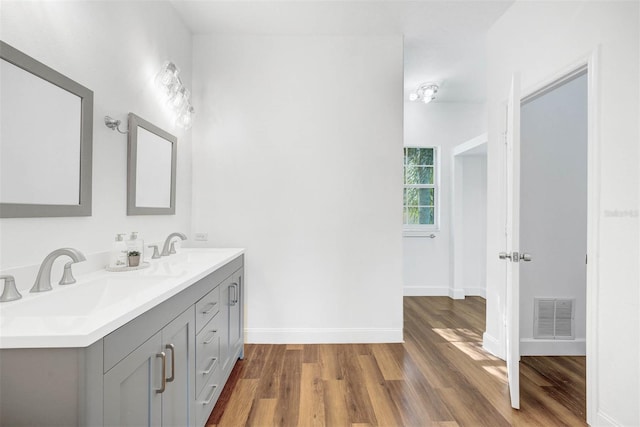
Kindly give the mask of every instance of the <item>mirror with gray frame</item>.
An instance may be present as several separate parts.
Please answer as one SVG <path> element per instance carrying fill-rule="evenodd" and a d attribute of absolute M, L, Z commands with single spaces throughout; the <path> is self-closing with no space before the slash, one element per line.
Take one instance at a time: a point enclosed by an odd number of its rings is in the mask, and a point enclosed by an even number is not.
<path fill-rule="evenodd" d="M 175 214 L 176 172 L 177 138 L 151 123 L 132 113 L 129 113 L 128 122 L 128 166 L 127 189 L 127 215 L 162 215 Z"/>
<path fill-rule="evenodd" d="M 0 218 L 86 216 L 91 216 L 93 92 L 85 87 L 4 42 L 0 41 L 0 146 Z"/>

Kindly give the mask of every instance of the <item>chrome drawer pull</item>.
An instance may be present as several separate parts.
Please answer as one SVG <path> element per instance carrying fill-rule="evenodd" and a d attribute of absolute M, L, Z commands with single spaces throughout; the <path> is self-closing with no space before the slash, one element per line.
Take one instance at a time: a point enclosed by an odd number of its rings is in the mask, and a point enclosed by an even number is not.
<path fill-rule="evenodd" d="M 202 311 L 201 313 L 204 315 L 208 314 L 214 309 L 217 304 L 217 302 L 211 302 L 207 304 L 207 306 L 211 306 L 207 309 Z"/>
<path fill-rule="evenodd" d="M 215 358 L 215 357 L 211 359 L 211 362 L 208 368 L 203 371 L 202 370 L 202 375 L 208 375 L 212 370 L 215 364 L 216 364 L 217 358 Z"/>
<path fill-rule="evenodd" d="M 159 352 L 161 353 L 156 354 L 156 357 L 160 357 L 162 360 L 162 366 L 161 370 L 162 374 L 162 381 L 160 389 L 155 390 L 158 393 L 162 393 L 165 391 L 166 385 L 166 378 L 165 374 L 166 370 L 166 354 L 163 352 Z"/>
<path fill-rule="evenodd" d="M 212 342 L 215 337 L 217 330 L 211 330 L 212 334 L 210 338 L 204 341 L 203 340 L 203 344 L 208 344 Z"/>
<path fill-rule="evenodd" d="M 203 406 L 209 405 L 213 399 L 217 385 L 213 385 L 211 386 L 212 390 L 210 396 L 204 401 L 201 402 Z"/>

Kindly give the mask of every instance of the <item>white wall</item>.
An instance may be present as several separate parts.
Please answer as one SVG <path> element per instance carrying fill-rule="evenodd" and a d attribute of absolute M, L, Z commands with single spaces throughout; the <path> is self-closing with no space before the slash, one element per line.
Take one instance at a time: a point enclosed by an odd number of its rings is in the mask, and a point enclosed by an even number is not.
<path fill-rule="evenodd" d="M 434 233 L 437 238 L 419 237 L 403 237 L 403 248 L 404 295 L 446 295 L 453 296 L 450 255 L 451 211 L 451 163 L 453 147 L 486 132 L 486 110 L 484 104 L 438 103 L 437 99 L 428 105 L 418 102 L 405 102 L 404 125 L 404 146 L 438 146 L 440 151 L 441 166 L 440 217 L 441 221 L 439 231 Z"/>
<path fill-rule="evenodd" d="M 585 256 L 587 248 L 587 75 L 585 74 L 521 106 L 521 178 L 520 239 L 521 251 L 532 254 L 533 262 L 520 263 L 520 348 L 523 355 L 542 355 L 585 354 L 586 320 L 586 273 Z M 575 298 L 575 340 L 552 340 L 534 339 L 534 298 Z"/>
<path fill-rule="evenodd" d="M 640 324 L 638 254 L 638 155 L 639 31 L 639 4 L 635 2 L 583 2 L 516 2 L 490 30 L 488 40 L 489 62 L 489 111 L 487 275 L 487 314 L 485 346 L 499 354 L 504 352 L 504 264 L 498 261 L 497 254 L 503 247 L 500 201 L 501 175 L 501 104 L 507 97 L 512 71 L 522 71 L 523 88 L 532 88 L 554 76 L 599 47 L 597 86 L 596 125 L 600 151 L 595 160 L 600 169 L 594 181 L 600 192 L 600 206 L 597 215 L 598 233 L 594 237 L 597 250 L 588 256 L 597 268 L 595 306 L 586 321 L 594 326 L 595 343 L 587 342 L 587 350 L 593 343 L 595 355 L 588 362 L 588 407 L 590 424 L 640 425 L 640 353 L 639 348 Z"/>
<path fill-rule="evenodd" d="M 79 2 L 3 2 L 0 17 L 0 37 L 4 41 L 92 90 L 94 94 L 93 147 L 93 209 L 91 217 L 0 219 L 0 269 L 7 272 L 16 267 L 39 264 L 50 251 L 62 247 L 75 247 L 91 258 L 92 254 L 109 251 L 116 232 L 139 231 L 147 241 L 163 239 L 169 232 L 179 230 L 188 233 L 191 216 L 191 152 L 190 133 L 174 127 L 168 113 L 158 102 L 152 80 L 164 60 L 171 58 L 182 68 L 181 76 L 187 86 L 191 87 L 191 36 L 168 2 L 119 2 L 115 8 L 113 2 L 103 1 Z M 109 115 L 122 120 L 125 128 L 127 112 L 134 112 L 178 137 L 176 216 L 126 216 L 127 137 L 104 127 L 104 116 Z M 36 276 L 34 272 L 16 277 L 18 287 L 25 290 L 31 287 Z M 75 272 L 82 272 L 85 262 L 73 267 Z"/>
<path fill-rule="evenodd" d="M 402 37 L 312 36 L 195 36 L 194 41 L 194 89 L 196 105 L 202 105 L 202 119 L 194 124 L 194 170 L 193 231 L 209 233 L 209 245 L 247 247 L 246 329 L 248 342 L 373 342 L 402 340 L 402 248 L 401 244 L 402 162 Z"/>

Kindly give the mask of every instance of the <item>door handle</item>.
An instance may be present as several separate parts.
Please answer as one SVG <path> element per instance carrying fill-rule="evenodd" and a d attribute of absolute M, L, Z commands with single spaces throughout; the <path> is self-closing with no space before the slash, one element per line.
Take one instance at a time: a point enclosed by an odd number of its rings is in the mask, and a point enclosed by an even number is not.
<path fill-rule="evenodd" d="M 512 255 L 510 253 L 504 252 L 500 252 L 499 255 L 499 259 L 503 260 L 507 259 L 512 260 Z"/>
<path fill-rule="evenodd" d="M 532 261 L 532 257 L 531 254 L 527 253 L 521 253 L 519 258 L 523 261 L 528 262 Z"/>
<path fill-rule="evenodd" d="M 237 283 L 233 282 L 229 287 L 229 291 L 230 290 L 233 288 L 234 291 L 233 294 L 234 295 L 232 299 L 231 297 L 231 293 L 229 294 L 230 298 L 230 305 L 236 305 L 238 301 L 238 292 L 237 287 L 238 287 Z"/>
<path fill-rule="evenodd" d="M 165 374 L 166 370 L 166 355 L 163 351 L 159 353 L 155 356 L 161 358 L 162 362 L 161 364 L 162 380 L 160 389 L 155 390 L 158 393 L 162 393 L 165 391 L 166 387 L 166 378 Z"/>
<path fill-rule="evenodd" d="M 501 252 L 499 254 L 499 259 L 503 260 L 508 259 L 512 261 L 512 262 L 516 262 L 523 261 L 528 262 L 532 261 L 532 257 L 531 254 L 527 253 L 520 253 L 516 251 L 512 252 L 513 253 Z"/>
<path fill-rule="evenodd" d="M 168 344 L 164 347 L 169 350 L 170 350 L 171 354 L 171 376 L 165 380 L 168 382 L 170 382 L 174 381 L 175 377 L 175 346 L 172 344 Z"/>

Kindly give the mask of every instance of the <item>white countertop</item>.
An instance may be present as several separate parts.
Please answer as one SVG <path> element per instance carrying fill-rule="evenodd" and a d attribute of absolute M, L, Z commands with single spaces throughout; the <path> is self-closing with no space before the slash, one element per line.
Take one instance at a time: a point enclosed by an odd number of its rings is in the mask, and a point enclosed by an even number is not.
<path fill-rule="evenodd" d="M 62 286 L 57 285 L 57 279 L 52 278 L 53 291 L 38 293 L 23 292 L 23 299 L 0 304 L 0 349 L 17 348 L 87 347 L 138 316 L 168 299 L 244 253 L 244 249 L 234 248 L 205 248 L 201 249 L 183 249 L 177 254 L 150 261 L 150 268 L 124 272 L 109 272 L 102 270 L 76 277 L 77 284 Z"/>

